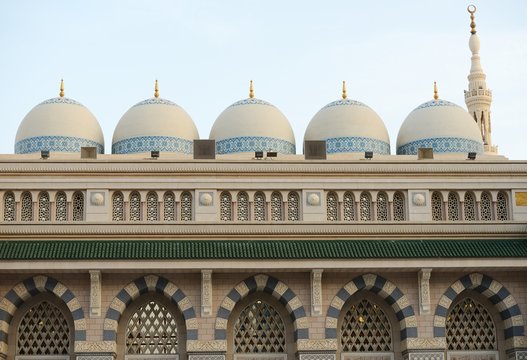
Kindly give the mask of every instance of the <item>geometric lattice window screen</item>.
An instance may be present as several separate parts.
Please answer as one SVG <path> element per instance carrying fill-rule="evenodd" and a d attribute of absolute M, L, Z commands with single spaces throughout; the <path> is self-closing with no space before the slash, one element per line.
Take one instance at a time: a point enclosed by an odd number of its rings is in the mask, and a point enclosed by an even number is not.
<path fill-rule="evenodd" d="M 272 221 L 282 221 L 283 219 L 283 203 L 281 194 L 278 192 L 273 192 L 271 195 L 271 217 Z"/>
<path fill-rule="evenodd" d="M 38 220 L 41 221 L 49 221 L 51 220 L 50 209 L 50 201 L 49 194 L 46 192 L 42 192 L 39 194 L 38 203 Z"/>
<path fill-rule="evenodd" d="M 451 221 L 456 221 L 460 220 L 460 215 L 459 217 L 460 212 L 459 207 L 460 209 L 459 201 L 457 196 L 454 192 L 450 192 L 448 195 L 448 220 Z"/>
<path fill-rule="evenodd" d="M 392 343 L 391 328 L 390 323 L 386 315 L 378 305 L 366 299 L 362 299 L 359 303 L 353 304 L 344 316 L 341 328 L 341 340 L 342 352 L 382 352 L 393 351 Z"/>
<path fill-rule="evenodd" d="M 446 324 L 446 334 L 448 350 L 462 351 L 463 350 L 497 350 L 495 325 L 489 313 L 484 306 L 476 302 L 470 298 L 466 298 L 451 309 L 448 314 Z"/>
<path fill-rule="evenodd" d="M 354 221 L 355 219 L 355 201 L 352 193 L 346 192 L 344 195 L 343 205 L 344 205 L 343 213 L 345 222 L 346 221 Z"/>
<path fill-rule="evenodd" d="M 32 221 L 33 219 L 33 208 L 32 197 L 30 193 L 26 192 L 22 194 L 21 201 L 21 220 L 24 221 Z"/>
<path fill-rule="evenodd" d="M 398 192 L 397 191 L 394 195 L 393 202 L 393 220 L 398 221 L 404 221 L 405 219 L 406 212 L 405 207 L 404 197 L 402 193 Z"/>
<path fill-rule="evenodd" d="M 386 193 L 383 192 L 379 192 L 377 196 L 377 215 L 376 220 L 379 221 L 387 221 L 388 219 L 388 199 Z"/>
<path fill-rule="evenodd" d="M 117 192 L 113 194 L 112 201 L 112 220 L 115 221 L 124 221 L 125 219 L 124 202 L 124 197 L 122 193 L 121 192 Z"/>
<path fill-rule="evenodd" d="M 337 221 L 338 219 L 338 201 L 337 194 L 333 192 L 329 192 L 326 197 L 327 219 L 329 221 Z"/>
<path fill-rule="evenodd" d="M 220 198 L 220 220 L 223 221 L 232 221 L 232 197 L 230 193 L 226 191 L 225 191 L 221 193 Z"/>
<path fill-rule="evenodd" d="M 180 203 L 181 207 L 181 211 L 180 213 L 181 217 L 181 221 L 191 221 L 192 219 L 192 196 L 190 192 L 183 192 L 181 195 Z"/>
<path fill-rule="evenodd" d="M 82 221 L 84 218 L 84 195 L 80 192 L 75 192 L 72 199 L 73 211 L 73 215 L 72 217 L 73 221 Z"/>
<path fill-rule="evenodd" d="M 266 202 L 265 195 L 260 192 L 256 192 L 254 196 L 254 220 L 259 221 L 265 221 L 266 219 Z"/>
<path fill-rule="evenodd" d="M 436 192 L 435 191 L 432 195 L 431 203 L 432 207 L 432 220 L 435 221 L 442 221 L 443 219 L 443 202 L 440 193 Z"/>
<path fill-rule="evenodd" d="M 370 221 L 372 218 L 371 199 L 369 194 L 365 192 L 362 192 L 360 196 L 360 220 L 363 221 Z"/>
<path fill-rule="evenodd" d="M 141 219 L 141 198 L 139 193 L 137 192 L 132 192 L 130 196 L 129 207 L 130 221 L 140 221 Z"/>
<path fill-rule="evenodd" d="M 175 204 L 175 196 L 173 192 L 166 192 L 164 195 L 163 201 L 164 211 L 164 220 L 167 221 L 173 221 L 176 219 Z"/>
<path fill-rule="evenodd" d="M 16 208 L 15 197 L 13 193 L 9 192 L 4 195 L 4 221 L 15 221 L 16 219 Z"/>
<path fill-rule="evenodd" d="M 287 207 L 288 215 L 288 220 L 291 221 L 298 221 L 300 220 L 299 199 L 299 195 L 295 192 L 289 192 L 288 197 L 288 209 Z"/>
<path fill-rule="evenodd" d="M 138 308 L 130 318 L 127 325 L 125 338 L 126 340 L 126 354 L 131 355 L 149 355 L 178 354 L 178 333 L 176 321 L 173 315 L 168 309 L 154 301 L 150 301 Z"/>
<path fill-rule="evenodd" d="M 66 319 L 60 309 L 54 305 L 46 301 L 42 301 L 29 309 L 22 318 L 18 327 L 17 334 L 17 342 L 16 355 L 23 355 L 32 356 L 39 355 L 67 355 L 69 352 L 71 339 L 70 336 L 70 330 Z"/>
<path fill-rule="evenodd" d="M 271 305 L 259 300 L 254 302 L 242 310 L 234 325 L 234 353 L 286 353 L 286 347 L 285 326 L 283 321 L 278 312 Z"/>
<path fill-rule="evenodd" d="M 248 194 L 245 192 L 239 192 L 237 196 L 237 220 L 240 221 L 248 221 L 249 219 L 249 201 Z"/>
<path fill-rule="evenodd" d="M 67 198 L 65 193 L 64 192 L 60 192 L 56 194 L 55 203 L 55 220 L 58 221 L 66 221 L 68 217 L 67 216 Z"/>
<path fill-rule="evenodd" d="M 466 192 L 464 196 L 464 220 L 469 221 L 475 221 L 476 219 L 476 203 L 474 194 L 470 192 Z"/>
<path fill-rule="evenodd" d="M 146 198 L 147 206 L 147 221 L 157 221 L 159 220 L 158 201 L 158 197 L 156 193 L 152 191 L 148 193 Z"/>
<path fill-rule="evenodd" d="M 505 194 L 501 192 L 497 194 L 496 215 L 496 219 L 500 221 L 503 221 L 508 220 L 508 212 L 507 199 Z"/>
<path fill-rule="evenodd" d="M 492 219 L 492 202 L 490 194 L 489 194 L 485 192 L 481 194 L 480 208 L 481 220 L 486 221 L 491 221 Z"/>

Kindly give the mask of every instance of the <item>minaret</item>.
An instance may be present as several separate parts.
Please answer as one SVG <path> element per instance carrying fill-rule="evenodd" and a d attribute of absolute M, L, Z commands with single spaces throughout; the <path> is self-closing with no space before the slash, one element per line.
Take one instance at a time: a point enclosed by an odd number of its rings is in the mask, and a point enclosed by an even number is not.
<path fill-rule="evenodd" d="M 486 79 L 486 75 L 481 67 L 479 51 L 480 47 L 480 41 L 476 31 L 476 25 L 474 21 L 476 9 L 475 5 L 469 5 L 467 9 L 470 14 L 471 22 L 471 34 L 469 42 L 469 47 L 472 52 L 470 74 L 468 75 L 469 85 L 469 89 L 465 92 L 465 100 L 468 110 L 480 128 L 484 145 L 484 149 L 485 153 L 493 154 L 497 154 L 497 146 L 492 145 L 491 136 L 491 114 L 490 109 L 492 101 L 492 91 L 487 88 Z"/>

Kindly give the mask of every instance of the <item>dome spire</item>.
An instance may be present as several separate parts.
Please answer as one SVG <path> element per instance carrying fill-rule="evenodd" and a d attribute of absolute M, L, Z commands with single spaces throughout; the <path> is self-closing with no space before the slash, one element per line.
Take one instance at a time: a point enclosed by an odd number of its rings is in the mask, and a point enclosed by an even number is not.
<path fill-rule="evenodd" d="M 438 94 L 438 90 L 436 81 L 434 81 L 434 100 L 438 100 L 439 98 Z"/>
<path fill-rule="evenodd" d="M 158 81 L 156 78 L 155 83 L 155 88 L 154 97 L 157 98 L 159 97 L 159 90 L 158 85 Z"/>
<path fill-rule="evenodd" d="M 62 97 L 64 97 L 64 83 L 63 79 L 61 79 L 60 90 L 59 96 Z"/>
<path fill-rule="evenodd" d="M 342 99 L 347 99 L 346 81 L 342 81 Z"/>
<path fill-rule="evenodd" d="M 249 98 L 254 98 L 254 91 L 253 84 L 253 80 L 250 80 Z"/>
<path fill-rule="evenodd" d="M 467 7 L 467 10 L 470 14 L 471 21 L 470 25 L 471 29 L 471 33 L 472 35 L 476 34 L 476 29 L 475 18 L 474 13 L 476 12 L 476 8 L 475 5 L 472 4 Z"/>

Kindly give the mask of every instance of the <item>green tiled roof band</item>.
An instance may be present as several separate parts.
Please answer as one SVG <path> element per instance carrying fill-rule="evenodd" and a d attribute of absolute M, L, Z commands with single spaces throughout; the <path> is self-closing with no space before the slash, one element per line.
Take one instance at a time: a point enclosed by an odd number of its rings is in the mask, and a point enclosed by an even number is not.
<path fill-rule="evenodd" d="M 456 240 L 451 240 L 245 240 L 218 241 L 208 240 L 104 240 L 63 241 L 53 240 L 31 241 L 0 241 L 0 260 L 93 260 L 102 259 L 113 260 L 172 259 L 176 260 L 193 259 L 366 259 L 429 258 L 462 258 L 527 257 L 527 240 Z"/>

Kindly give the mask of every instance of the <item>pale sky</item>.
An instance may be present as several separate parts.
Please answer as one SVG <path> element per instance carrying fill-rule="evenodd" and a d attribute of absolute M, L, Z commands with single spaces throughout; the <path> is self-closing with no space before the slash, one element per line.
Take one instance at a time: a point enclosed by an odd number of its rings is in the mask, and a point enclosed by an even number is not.
<path fill-rule="evenodd" d="M 24 116 L 36 105 L 46 99 L 58 96 L 60 79 L 64 78 L 67 96 L 85 104 L 98 119 L 104 132 L 106 153 L 110 153 L 113 131 L 121 116 L 137 102 L 152 97 L 155 79 L 159 79 L 160 95 L 182 106 L 196 122 L 201 138 L 208 138 L 211 127 L 218 115 L 233 102 L 248 97 L 249 80 L 254 80 L 256 97 L 269 101 L 281 110 L 292 124 L 299 153 L 307 125 L 316 112 L 326 104 L 339 98 L 342 79 L 348 82 L 348 97 L 365 103 L 378 113 L 388 127 L 393 155 L 399 128 L 410 111 L 433 96 L 433 81 L 438 81 L 439 97 L 465 107 L 463 91 L 468 86 L 467 77 L 470 67 L 468 2 L 459 0 L 365 1 L 291 1 L 277 0 L 255 1 L 161 1 L 101 0 L 79 1 L 5 0 L 0 13 L 0 68 L 2 72 L 0 117 L 3 129 L 0 133 L 0 153 L 13 153 L 16 131 Z M 480 0 L 472 2 L 477 6 L 476 23 L 481 42 L 481 60 L 489 88 L 493 91 L 492 119 L 493 143 L 499 146 L 499 153 L 515 160 L 527 160 L 527 2 L 507 0 Z"/>

